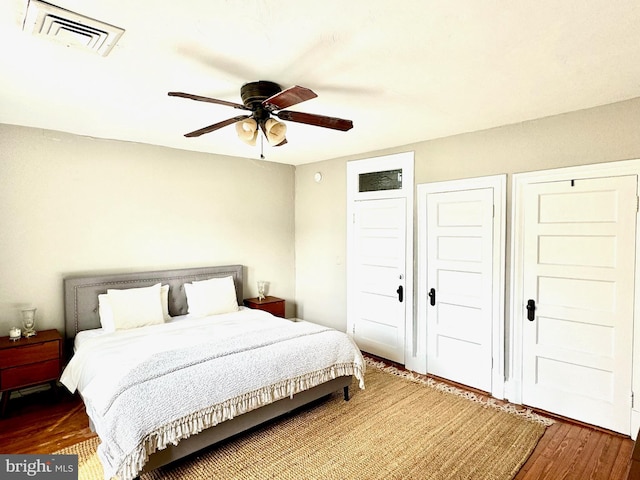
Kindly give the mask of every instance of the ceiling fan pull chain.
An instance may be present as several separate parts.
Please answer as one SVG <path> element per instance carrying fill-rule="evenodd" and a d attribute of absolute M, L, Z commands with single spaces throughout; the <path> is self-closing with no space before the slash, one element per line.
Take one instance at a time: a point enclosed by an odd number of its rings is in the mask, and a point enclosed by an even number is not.
<path fill-rule="evenodd" d="M 263 146 L 264 136 L 262 135 L 260 135 L 261 150 L 260 157 L 263 161 L 265 158 L 263 154 Z"/>

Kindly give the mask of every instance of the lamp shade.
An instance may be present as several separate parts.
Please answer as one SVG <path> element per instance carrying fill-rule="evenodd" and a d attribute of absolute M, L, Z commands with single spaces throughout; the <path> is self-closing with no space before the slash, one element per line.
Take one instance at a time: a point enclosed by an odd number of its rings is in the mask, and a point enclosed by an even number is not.
<path fill-rule="evenodd" d="M 271 145 L 277 145 L 281 143 L 285 139 L 286 131 L 286 125 L 283 123 L 273 119 L 269 118 L 265 123 L 265 131 L 267 139 Z"/>
<path fill-rule="evenodd" d="M 235 124 L 237 134 L 240 139 L 244 142 L 250 145 L 255 146 L 258 133 L 257 122 L 253 118 L 249 118 L 240 121 Z"/>

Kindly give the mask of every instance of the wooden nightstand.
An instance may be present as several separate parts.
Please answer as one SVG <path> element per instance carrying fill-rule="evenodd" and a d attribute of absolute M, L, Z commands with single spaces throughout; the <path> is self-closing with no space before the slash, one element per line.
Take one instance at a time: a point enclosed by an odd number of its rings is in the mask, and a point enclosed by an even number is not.
<path fill-rule="evenodd" d="M 4 416 L 11 392 L 18 389 L 47 382 L 56 382 L 60 375 L 63 347 L 62 338 L 57 330 L 38 331 L 36 336 L 21 339 L 17 341 L 11 341 L 8 337 L 0 337 L 0 391 L 2 398 L 0 405 L 0 416 Z"/>
<path fill-rule="evenodd" d="M 266 296 L 265 299 L 261 300 L 257 298 L 250 298 L 244 300 L 244 305 L 250 308 L 263 310 L 268 312 L 276 316 L 280 317 L 285 318 L 285 300 L 277 297 L 270 296 Z"/>

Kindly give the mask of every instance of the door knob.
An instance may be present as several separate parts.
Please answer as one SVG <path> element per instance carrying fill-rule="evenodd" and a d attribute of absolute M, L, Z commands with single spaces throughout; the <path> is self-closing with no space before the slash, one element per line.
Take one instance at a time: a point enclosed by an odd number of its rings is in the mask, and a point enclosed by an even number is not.
<path fill-rule="evenodd" d="M 399 302 L 403 302 L 403 287 L 404 286 L 400 285 L 397 290 L 398 298 Z"/>
<path fill-rule="evenodd" d="M 436 300 L 436 292 L 435 288 L 431 288 L 428 293 L 428 295 L 430 298 L 430 304 L 431 306 L 435 306 Z"/>
<path fill-rule="evenodd" d="M 535 300 L 531 299 L 529 299 L 526 306 L 527 312 L 527 318 L 530 322 L 535 320 L 535 311 L 536 309 Z"/>

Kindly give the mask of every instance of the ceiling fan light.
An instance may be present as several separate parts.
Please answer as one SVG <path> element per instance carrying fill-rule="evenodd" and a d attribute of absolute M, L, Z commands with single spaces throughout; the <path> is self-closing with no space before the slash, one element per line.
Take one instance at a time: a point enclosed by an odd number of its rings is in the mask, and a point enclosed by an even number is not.
<path fill-rule="evenodd" d="M 277 145 L 285 140 L 287 125 L 283 123 L 271 118 L 269 118 L 264 124 L 267 139 L 271 145 Z"/>
<path fill-rule="evenodd" d="M 240 121 L 235 124 L 236 131 L 239 138 L 244 142 L 252 146 L 256 146 L 256 140 L 258 135 L 257 122 L 253 118 L 249 118 Z"/>

